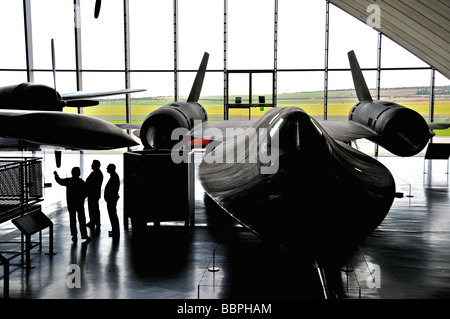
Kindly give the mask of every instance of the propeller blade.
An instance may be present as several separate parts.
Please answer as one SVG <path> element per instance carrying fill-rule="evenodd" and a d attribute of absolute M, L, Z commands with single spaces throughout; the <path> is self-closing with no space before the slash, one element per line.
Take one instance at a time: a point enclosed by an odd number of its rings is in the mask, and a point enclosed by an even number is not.
<path fill-rule="evenodd" d="M 122 94 L 123 94 L 146 91 L 146 89 L 125 89 L 121 90 L 112 91 L 100 92 L 96 92 L 90 93 L 78 92 L 63 94 L 62 96 L 63 100 L 72 100 L 77 99 L 92 98 L 106 96 Z"/>
<path fill-rule="evenodd" d="M 61 101 L 61 97 L 56 88 L 56 73 L 55 50 L 54 39 L 51 39 L 51 45 L 52 63 L 52 68 L 54 85 L 54 89 L 57 103 L 63 107 L 67 104 L 62 100 Z"/>
<path fill-rule="evenodd" d="M 56 99 L 59 100 L 59 99 L 56 88 L 56 71 L 55 54 L 54 39 L 51 39 L 51 45 L 52 63 L 52 68 L 53 74 L 54 88 L 56 96 Z"/>
<path fill-rule="evenodd" d="M 69 107 L 87 107 L 100 105 L 98 100 L 87 100 L 83 99 L 81 100 L 70 100 L 66 101 L 66 106 Z"/>
<path fill-rule="evenodd" d="M 94 17 L 97 19 L 99 16 L 101 5 L 101 0 L 96 0 L 95 6 Z"/>

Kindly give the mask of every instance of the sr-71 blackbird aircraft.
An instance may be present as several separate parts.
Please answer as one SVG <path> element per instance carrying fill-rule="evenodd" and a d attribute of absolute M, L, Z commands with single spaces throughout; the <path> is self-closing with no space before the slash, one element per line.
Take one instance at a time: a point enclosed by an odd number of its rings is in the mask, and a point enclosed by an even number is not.
<path fill-rule="evenodd" d="M 90 99 L 96 97 L 145 91 L 140 89 L 127 89 L 114 91 L 89 93 L 79 92 L 61 95 L 56 90 L 56 80 L 55 88 L 27 82 L 0 88 L 0 147 L 5 148 L 15 148 L 22 149 L 25 143 L 25 148 L 34 149 L 45 148 L 55 150 L 57 164 L 59 168 L 62 149 L 90 150 L 100 150 L 113 149 L 138 145 L 136 141 L 117 126 L 104 120 L 86 115 L 62 112 L 64 106 L 82 107 L 98 105 L 99 101 Z M 55 80 L 54 44 L 52 39 L 52 57 L 54 78 Z"/>
<path fill-rule="evenodd" d="M 178 151 L 190 145 L 171 138 L 171 133 L 178 128 L 187 129 L 190 140 L 205 139 L 212 143 L 206 145 L 206 153 L 199 167 L 199 177 L 206 193 L 219 207 L 256 234 L 274 241 L 293 252 L 309 257 L 323 265 L 337 265 L 383 221 L 390 208 L 395 196 L 395 182 L 389 170 L 375 159 L 349 146 L 348 142 L 362 137 L 370 139 L 398 156 L 411 156 L 421 151 L 433 134 L 424 119 L 416 112 L 395 103 L 372 100 L 355 55 L 352 50 L 348 55 L 359 102 L 351 109 L 348 122 L 338 123 L 316 120 L 298 107 L 280 107 L 269 110 L 261 119 L 253 121 L 235 121 L 207 122 L 207 112 L 198 102 L 208 57 L 205 52 L 190 95 L 187 101 L 168 104 L 149 114 L 143 123 L 140 132 L 141 141 L 146 149 L 170 149 Z M 256 132 L 263 132 L 255 138 L 251 136 Z"/>

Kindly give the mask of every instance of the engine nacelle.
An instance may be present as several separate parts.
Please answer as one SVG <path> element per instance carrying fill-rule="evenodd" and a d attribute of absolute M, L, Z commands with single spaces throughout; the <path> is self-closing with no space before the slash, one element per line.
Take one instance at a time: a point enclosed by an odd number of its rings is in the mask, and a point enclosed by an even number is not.
<path fill-rule="evenodd" d="M 62 111 L 65 104 L 61 100 L 61 96 L 51 87 L 45 85 L 26 82 L 18 85 L 7 86 L 0 88 L 0 108 L 7 109 L 35 110 L 50 111 Z"/>
<path fill-rule="evenodd" d="M 145 149 L 151 148 L 158 149 L 170 149 L 180 140 L 172 140 L 171 137 L 173 131 L 177 128 L 185 128 L 189 130 L 193 129 L 195 121 L 207 121 L 207 112 L 198 102 L 173 102 L 158 109 L 149 114 L 145 119 L 140 130 L 140 138 Z"/>
<path fill-rule="evenodd" d="M 382 101 L 362 101 L 353 106 L 349 115 L 349 120 L 356 122 L 371 129 L 381 136 L 368 139 L 378 144 L 394 154 L 403 157 L 415 155 L 424 149 L 432 135 L 424 118 L 418 113 L 401 105 L 392 102 Z"/>

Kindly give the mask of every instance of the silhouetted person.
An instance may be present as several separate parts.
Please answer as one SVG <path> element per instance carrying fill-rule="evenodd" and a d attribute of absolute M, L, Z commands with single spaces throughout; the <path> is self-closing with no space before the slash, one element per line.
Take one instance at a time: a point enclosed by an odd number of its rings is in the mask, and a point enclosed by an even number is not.
<path fill-rule="evenodd" d="M 118 194 L 120 186 L 120 180 L 118 175 L 116 172 L 116 166 L 113 164 L 109 164 L 107 167 L 107 172 L 110 174 L 110 178 L 106 184 L 104 194 L 104 198 L 107 204 L 107 208 L 109 217 L 111 224 L 112 230 L 108 234 L 114 238 L 118 238 L 120 235 L 119 222 L 117 214 L 117 202 L 119 198 L 119 194 Z"/>
<path fill-rule="evenodd" d="M 77 243 L 77 227 L 76 223 L 78 214 L 78 219 L 81 236 L 82 239 L 85 239 L 87 243 L 91 239 L 87 234 L 86 222 L 84 204 L 86 196 L 86 186 L 84 181 L 80 177 L 80 167 L 73 167 L 71 171 L 72 177 L 63 179 L 59 177 L 58 173 L 54 170 L 55 181 L 59 184 L 66 187 L 66 192 L 67 206 L 69 214 L 70 222 L 70 229 L 73 243 Z"/>
<path fill-rule="evenodd" d="M 87 224 L 88 227 L 97 228 L 98 232 L 100 228 L 100 215 L 99 200 L 101 196 L 101 188 L 103 180 L 103 174 L 100 169 L 101 163 L 97 160 L 93 160 L 91 165 L 92 171 L 86 180 L 87 192 L 88 205 L 89 215 L 90 220 Z"/>

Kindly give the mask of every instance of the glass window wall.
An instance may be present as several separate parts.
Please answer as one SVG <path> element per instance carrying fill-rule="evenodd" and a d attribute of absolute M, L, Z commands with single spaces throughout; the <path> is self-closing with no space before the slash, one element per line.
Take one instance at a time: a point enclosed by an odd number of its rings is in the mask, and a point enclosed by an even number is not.
<path fill-rule="evenodd" d="M 330 120 L 343 118 L 344 111 L 357 101 L 349 68 L 347 52 L 354 49 L 369 87 L 375 99 L 378 82 L 378 32 L 330 3 L 329 10 L 328 74 L 325 70 L 325 47 L 326 1 L 288 0 L 191 0 L 160 1 L 129 0 L 130 84 L 131 88 L 143 88 L 148 91 L 131 95 L 131 117 L 133 122 L 139 122 L 155 108 L 175 99 L 175 93 L 180 100 L 187 97 L 204 51 L 210 54 L 201 100 L 214 120 L 223 119 L 225 86 L 228 85 L 230 99 L 240 96 L 249 99 L 249 74 L 230 73 L 229 82 L 225 81 L 224 70 L 278 70 L 276 78 L 277 106 L 300 106 L 314 117 L 323 118 L 326 111 Z M 75 8 L 72 0 L 31 0 L 32 53 L 34 82 L 53 86 L 50 39 L 55 39 L 57 90 L 63 93 L 76 91 L 75 56 L 75 29 L 81 30 L 81 48 L 82 86 L 84 91 L 101 91 L 125 88 L 124 0 L 111 0 L 103 3 L 99 19 L 93 17 L 95 1 L 80 1 L 81 5 Z M 381 45 L 381 98 L 413 105 L 416 98 L 424 117 L 430 118 L 431 70 L 427 64 L 383 35 Z M 8 85 L 27 81 L 27 70 L 24 27 L 23 0 L 0 2 L 0 40 L 4 49 L 0 53 L 0 85 Z M 116 122 L 125 122 L 125 95 L 118 95 L 102 101 L 103 108 L 86 108 L 83 113 L 101 117 Z M 449 80 L 436 71 L 435 82 L 435 121 L 449 121 Z M 252 97 L 255 102 L 260 95 L 271 101 L 273 92 L 272 74 L 252 74 Z M 248 109 L 237 109 L 230 112 L 231 117 L 248 117 Z M 252 108 L 252 117 L 260 117 L 267 109 Z M 401 96 L 401 88 L 415 88 L 417 93 Z M 275 56 L 275 21 L 277 21 L 277 53 Z M 177 52 L 177 77 L 174 70 L 175 48 Z M 79 14 L 79 19 L 74 22 L 74 8 Z M 328 76 L 327 87 L 324 80 Z"/>

